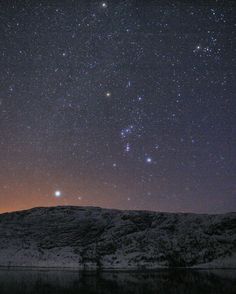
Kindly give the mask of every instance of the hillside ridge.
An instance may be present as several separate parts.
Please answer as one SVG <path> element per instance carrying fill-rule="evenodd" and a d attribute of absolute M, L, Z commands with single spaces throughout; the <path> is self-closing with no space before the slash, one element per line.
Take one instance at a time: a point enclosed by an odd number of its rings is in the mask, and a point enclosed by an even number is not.
<path fill-rule="evenodd" d="M 172 267 L 207 267 L 211 268 L 236 267 L 236 212 L 210 215 L 206 214 L 158 212 L 152 211 L 107 209 L 98 207 L 72 206 L 57 206 L 55 207 L 40 207 L 14 212 L 0 214 L 0 266 L 66 267 L 84 269 L 148 269 Z"/>

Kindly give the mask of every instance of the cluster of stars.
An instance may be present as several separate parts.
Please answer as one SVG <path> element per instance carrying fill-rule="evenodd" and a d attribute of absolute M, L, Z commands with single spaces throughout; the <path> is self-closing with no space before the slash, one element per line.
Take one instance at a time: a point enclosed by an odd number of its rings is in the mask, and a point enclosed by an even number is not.
<path fill-rule="evenodd" d="M 88 1 L 66 1 L 56 4 L 30 1 L 16 4 L 2 1 L 0 8 L 2 15 L 2 26 L 0 56 L 1 71 L 0 110 L 0 167 L 0 207 L 24 208 L 28 205 L 51 205 L 56 202 L 74 205 L 94 205 L 110 207 L 165 210 L 209 211 L 213 212 L 225 210 L 235 205 L 233 177 L 235 173 L 233 162 L 235 158 L 231 151 L 236 148 L 232 128 L 235 117 L 232 109 L 235 86 L 233 82 L 233 55 L 235 26 L 233 16 L 235 11 L 231 4 L 208 3 L 203 6 L 191 3 L 185 5 L 173 1 L 163 4 L 152 1 L 100 1 L 95 5 L 88 5 Z"/>

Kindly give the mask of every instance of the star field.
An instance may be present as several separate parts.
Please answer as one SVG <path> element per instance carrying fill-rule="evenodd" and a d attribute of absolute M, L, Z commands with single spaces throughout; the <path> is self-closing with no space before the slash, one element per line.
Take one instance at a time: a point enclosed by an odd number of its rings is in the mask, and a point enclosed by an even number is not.
<path fill-rule="evenodd" d="M 88 205 L 126 209 L 143 209 L 163 211 L 216 212 L 232 211 L 236 209 L 236 132 L 235 97 L 236 88 L 235 77 L 235 5 L 233 1 L 192 1 L 186 3 L 179 1 L 47 1 L 22 1 L 0 1 L 0 66 L 0 212 L 29 208 L 35 206 L 64 205 Z"/>

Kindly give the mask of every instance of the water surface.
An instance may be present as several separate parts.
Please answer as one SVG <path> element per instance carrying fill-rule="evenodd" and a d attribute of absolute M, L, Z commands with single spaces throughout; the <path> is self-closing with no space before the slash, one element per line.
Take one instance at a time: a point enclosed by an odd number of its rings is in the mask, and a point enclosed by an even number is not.
<path fill-rule="evenodd" d="M 4 269 L 0 269 L 0 294 L 73 294 L 77 293 L 88 294 L 106 294 L 110 293 L 115 294 L 129 294 L 133 293 L 142 294 L 183 294 L 188 293 L 195 294 L 230 294 L 236 293 L 236 270 L 190 271 L 192 270 L 162 270 L 154 272 L 102 272 L 98 273 L 86 272 L 80 272 L 64 270 L 36 270 Z"/>

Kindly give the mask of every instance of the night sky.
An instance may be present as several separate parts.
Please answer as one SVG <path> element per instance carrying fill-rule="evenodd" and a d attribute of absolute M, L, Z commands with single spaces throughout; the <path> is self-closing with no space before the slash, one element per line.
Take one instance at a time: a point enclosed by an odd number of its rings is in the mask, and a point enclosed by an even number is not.
<path fill-rule="evenodd" d="M 0 0 L 0 212 L 24 209 L 37 206 L 66 205 L 88 205 L 124 209 L 140 209 L 162 211 L 198 212 L 217 213 L 236 210 L 236 173 L 235 56 L 234 52 L 236 31 L 235 17 L 236 11 L 234 1 L 118 1 L 65 0 L 61 1 L 10 1 Z"/>

